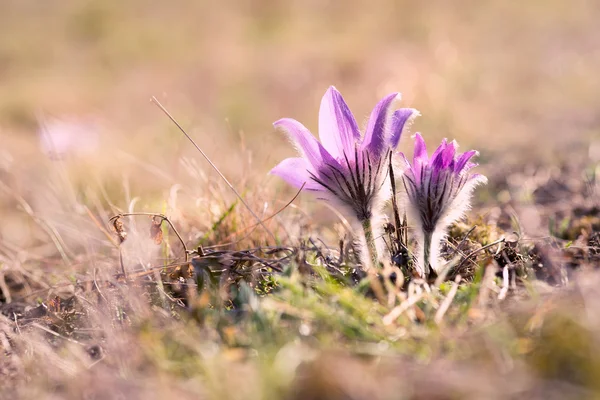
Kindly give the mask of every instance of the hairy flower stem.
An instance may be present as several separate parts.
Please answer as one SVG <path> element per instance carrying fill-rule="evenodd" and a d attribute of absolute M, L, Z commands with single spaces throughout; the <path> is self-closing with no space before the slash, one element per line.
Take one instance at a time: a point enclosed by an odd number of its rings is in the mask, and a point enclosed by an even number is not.
<path fill-rule="evenodd" d="M 432 238 L 433 232 L 424 232 L 424 238 L 423 249 L 424 253 L 423 266 L 424 269 L 423 272 L 425 280 L 428 277 L 431 266 L 431 259 L 430 261 L 431 253 Z"/>
<path fill-rule="evenodd" d="M 368 218 L 362 221 L 362 225 L 370 261 L 373 267 L 379 267 L 379 260 L 377 251 L 375 243 L 375 240 L 372 228 L 371 220 Z"/>

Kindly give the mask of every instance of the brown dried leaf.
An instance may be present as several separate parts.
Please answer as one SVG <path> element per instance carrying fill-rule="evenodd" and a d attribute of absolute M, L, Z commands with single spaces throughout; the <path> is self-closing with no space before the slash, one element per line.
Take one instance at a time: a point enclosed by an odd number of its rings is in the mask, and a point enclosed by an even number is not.
<path fill-rule="evenodd" d="M 156 245 L 160 245 L 162 243 L 163 239 L 163 233 L 161 227 L 163 220 L 163 218 L 159 216 L 153 216 L 152 218 L 152 222 L 150 230 L 150 238 L 153 239 L 153 240 Z"/>
<path fill-rule="evenodd" d="M 120 244 L 121 244 L 125 241 L 127 237 L 127 233 L 124 229 L 124 225 L 120 219 L 120 217 L 117 217 L 113 222 L 113 226 L 117 235 L 119 239 Z"/>

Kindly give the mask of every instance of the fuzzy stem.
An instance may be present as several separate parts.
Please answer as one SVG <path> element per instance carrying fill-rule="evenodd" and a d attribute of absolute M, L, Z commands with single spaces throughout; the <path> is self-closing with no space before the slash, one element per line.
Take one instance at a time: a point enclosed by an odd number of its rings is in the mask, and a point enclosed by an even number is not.
<path fill-rule="evenodd" d="M 431 249 L 433 232 L 424 232 L 423 255 L 424 253 L 423 260 L 423 268 L 424 278 L 427 278 L 429 274 L 431 266 L 431 259 L 430 261 L 431 253 Z"/>
<path fill-rule="evenodd" d="M 361 222 L 362 223 L 366 244 L 369 255 L 369 259 L 373 267 L 378 267 L 379 263 L 379 260 L 375 243 L 375 240 L 372 228 L 371 220 L 368 218 Z"/>

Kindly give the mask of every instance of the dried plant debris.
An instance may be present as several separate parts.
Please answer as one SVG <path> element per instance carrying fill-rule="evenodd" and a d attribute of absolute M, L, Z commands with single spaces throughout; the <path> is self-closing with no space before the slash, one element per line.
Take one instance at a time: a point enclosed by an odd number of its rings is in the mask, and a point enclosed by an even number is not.
<path fill-rule="evenodd" d="M 122 222 L 120 217 L 118 217 L 113 220 L 113 226 L 119 240 L 119 243 L 123 243 L 126 240 L 127 236 L 127 232 L 125 231 L 123 222 Z"/>
<path fill-rule="evenodd" d="M 152 218 L 150 230 L 150 237 L 156 245 L 158 245 L 162 244 L 163 240 L 163 235 L 162 226 L 163 218 L 155 215 L 156 216 L 152 216 Z"/>
<path fill-rule="evenodd" d="M 481 398 L 512 396 L 537 397 L 556 392 L 567 397 L 599 392 L 593 376 L 600 370 L 592 356 L 600 328 L 589 315 L 600 300 L 595 272 L 600 262 L 600 232 L 596 223 L 599 211 L 585 195 L 588 185 L 574 184 L 559 174 L 543 180 L 538 171 L 528 197 L 512 186 L 510 173 L 503 189 L 512 193 L 506 202 L 477 204 L 469 216 L 450 225 L 438 253 L 446 268 L 422 280 L 416 270 L 412 223 L 396 201 L 393 218 L 379 227 L 388 252 L 377 269 L 367 269 L 353 241 L 342 240 L 333 245 L 315 236 L 292 243 L 243 248 L 235 243 L 201 245 L 176 231 L 174 222 L 163 214 L 145 213 L 119 214 L 108 222 L 114 231 L 111 251 L 101 263 L 91 257 L 85 264 L 54 281 L 31 273 L 32 265 L 1 271 L 0 309 L 0 389 L 16 396 L 26 392 L 25 379 L 38 383 L 43 375 L 61 397 L 83 397 L 85 390 L 74 384 L 71 375 L 89 383 L 94 394 L 103 393 L 94 380 L 105 379 L 112 389 L 140 395 L 146 385 L 173 395 L 173 387 L 182 388 L 182 399 L 213 390 L 215 398 L 228 394 L 227 388 L 219 389 L 229 375 L 262 377 L 243 384 L 248 398 L 264 389 L 269 398 L 348 398 L 394 398 L 398 392 L 410 398 L 446 396 Z M 119 256 L 138 235 L 160 254 L 150 265 L 140 263 L 121 273 Z M 518 210 L 525 203 L 534 208 L 548 229 L 543 237 L 531 235 Z M 130 379 L 114 378 L 128 373 L 143 382 L 136 386 Z M 42 358 L 54 368 L 48 371 L 38 364 Z M 169 385 L 151 386 L 167 377 Z M 253 385 L 267 380 L 267 389 Z M 543 192 L 557 190 L 556 197 Z"/>

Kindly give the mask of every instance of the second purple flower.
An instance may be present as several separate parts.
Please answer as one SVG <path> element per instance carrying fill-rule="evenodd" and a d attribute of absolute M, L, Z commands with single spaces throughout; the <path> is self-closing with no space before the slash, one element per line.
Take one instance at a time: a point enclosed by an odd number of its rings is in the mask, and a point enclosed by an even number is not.
<path fill-rule="evenodd" d="M 416 227 L 415 231 L 419 247 L 417 253 L 417 268 L 421 276 L 427 277 L 432 269 L 438 272 L 441 267 L 440 250 L 440 244 L 446 233 L 448 226 L 463 216 L 470 206 L 471 195 L 476 186 L 487 183 L 487 178 L 483 175 L 471 173 L 471 169 L 478 165 L 469 161 L 479 153 L 473 150 L 457 155 L 458 144 L 454 141 L 448 143 L 445 138 L 429 159 L 424 140 L 418 132 L 415 136 L 414 155 L 412 165 L 402 153 L 405 164 L 405 172 L 402 178 L 405 186 L 407 197 L 407 211 Z"/>

